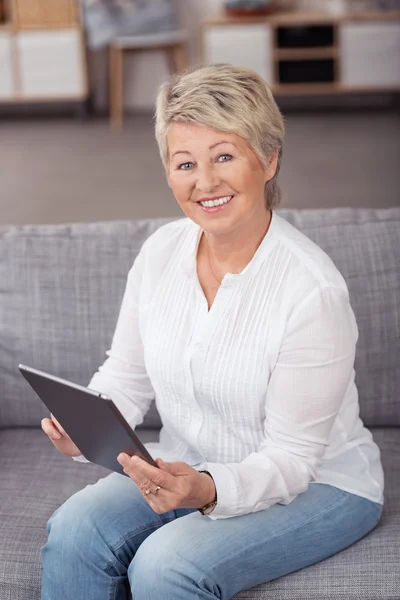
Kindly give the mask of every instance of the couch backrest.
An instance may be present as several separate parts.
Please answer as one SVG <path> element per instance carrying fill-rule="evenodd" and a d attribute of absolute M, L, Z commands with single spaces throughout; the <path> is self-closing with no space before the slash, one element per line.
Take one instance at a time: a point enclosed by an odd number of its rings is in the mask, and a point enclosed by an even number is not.
<path fill-rule="evenodd" d="M 23 363 L 86 386 L 93 374 L 106 358 L 105 351 L 110 347 L 128 272 L 144 240 L 160 226 L 172 219 L 151 219 L 136 221 L 119 221 L 50 225 L 0 226 L 0 427 L 40 426 L 40 420 L 49 413 L 19 372 L 18 364 Z M 384 209 L 339 209 L 301 210 L 284 209 L 277 212 L 322 247 L 331 257 L 347 282 L 360 333 L 356 356 L 356 381 L 359 389 L 361 416 L 367 426 L 400 426 L 400 404 L 398 400 L 400 381 L 400 208 Z M 160 426 L 159 418 L 154 402 L 141 427 Z"/>

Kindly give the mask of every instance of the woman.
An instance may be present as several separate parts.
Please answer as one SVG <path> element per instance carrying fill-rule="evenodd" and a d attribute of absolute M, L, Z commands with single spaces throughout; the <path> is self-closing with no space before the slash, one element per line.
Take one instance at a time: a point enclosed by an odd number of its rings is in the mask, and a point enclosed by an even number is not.
<path fill-rule="evenodd" d="M 277 180 L 282 154 L 284 122 L 266 83 L 255 72 L 224 64 L 196 68 L 174 77 L 159 89 L 156 113 L 156 135 L 169 184 L 186 218 L 164 225 L 146 240 L 130 272 L 109 356 L 87 386 L 111 395 L 133 428 L 141 423 L 154 395 L 163 425 L 159 444 L 146 444 L 159 469 L 121 454 L 118 458 L 129 478 L 113 473 L 75 494 L 56 510 L 47 524 L 48 540 L 41 550 L 43 565 L 42 599 L 124 600 L 127 588 L 138 600 L 230 599 L 235 593 L 323 560 L 356 542 L 375 527 L 381 516 L 383 501 L 383 475 L 379 450 L 360 418 L 357 391 L 354 380 L 354 358 L 358 332 L 345 281 L 328 256 L 315 244 L 273 211 L 281 199 Z M 85 460 L 54 418 L 42 420 L 43 429 L 50 436 L 58 430 L 61 439 L 52 441 L 58 449 L 78 460 Z"/>

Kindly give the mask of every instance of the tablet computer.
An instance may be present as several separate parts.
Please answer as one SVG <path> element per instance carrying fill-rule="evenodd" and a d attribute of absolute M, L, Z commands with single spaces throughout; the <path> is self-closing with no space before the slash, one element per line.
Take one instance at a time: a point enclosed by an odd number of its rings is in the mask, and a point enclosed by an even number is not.
<path fill-rule="evenodd" d="M 120 412 L 110 397 L 97 391 L 79 385 L 19 363 L 19 370 L 48 409 L 59 422 L 87 460 L 124 475 L 128 476 L 123 470 L 123 466 L 118 463 L 117 457 L 122 451 L 130 456 L 137 455 L 155 467 L 159 467 Z"/>

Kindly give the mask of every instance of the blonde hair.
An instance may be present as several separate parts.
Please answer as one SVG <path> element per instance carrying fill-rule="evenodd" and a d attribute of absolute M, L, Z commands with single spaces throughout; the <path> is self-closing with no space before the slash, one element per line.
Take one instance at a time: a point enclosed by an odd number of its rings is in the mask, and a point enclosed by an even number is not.
<path fill-rule="evenodd" d="M 277 182 L 277 177 L 281 166 L 284 132 L 283 118 L 268 85 L 263 78 L 250 69 L 221 63 L 193 67 L 174 75 L 167 81 L 161 85 L 157 96 L 155 116 L 155 134 L 164 168 L 167 169 L 169 161 L 167 139 L 168 128 L 172 122 L 180 122 L 201 124 L 220 131 L 238 134 L 248 142 L 264 166 L 268 166 L 273 152 L 278 150 L 278 161 L 274 177 L 266 183 L 264 194 L 267 208 L 272 209 L 281 202 L 281 190 Z"/>

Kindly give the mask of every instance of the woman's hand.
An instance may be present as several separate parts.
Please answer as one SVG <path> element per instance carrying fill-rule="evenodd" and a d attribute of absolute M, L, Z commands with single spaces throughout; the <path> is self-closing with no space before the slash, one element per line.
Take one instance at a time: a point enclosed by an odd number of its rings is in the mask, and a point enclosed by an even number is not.
<path fill-rule="evenodd" d="M 159 514 L 178 508 L 199 508 L 214 500 L 215 494 L 215 486 L 213 480 L 209 475 L 200 473 L 184 462 L 165 463 L 161 458 L 157 458 L 156 462 L 160 468 L 155 467 L 138 457 L 130 457 L 122 452 L 117 458 L 118 462 L 123 466 L 123 470 L 135 483 L 146 500 L 154 511 Z M 154 490 L 158 485 L 162 488 L 155 493 L 145 494 L 146 489 Z"/>
<path fill-rule="evenodd" d="M 46 433 L 53 444 L 60 452 L 67 456 L 77 456 L 81 454 L 80 450 L 77 447 L 51 412 L 50 414 L 51 418 L 46 418 L 42 419 L 41 424 L 42 429 Z"/>

